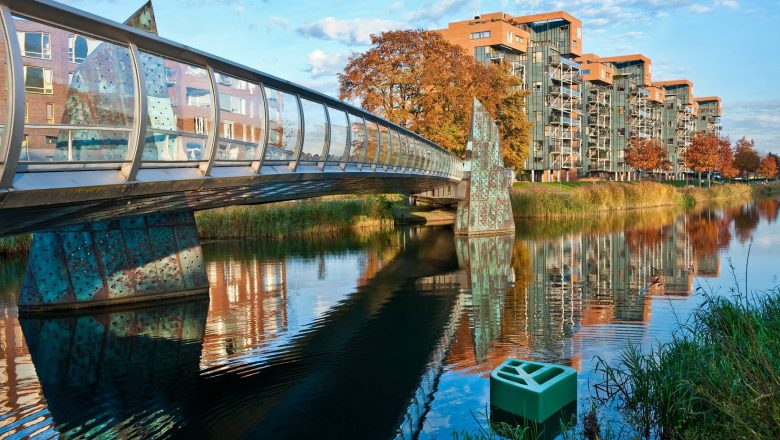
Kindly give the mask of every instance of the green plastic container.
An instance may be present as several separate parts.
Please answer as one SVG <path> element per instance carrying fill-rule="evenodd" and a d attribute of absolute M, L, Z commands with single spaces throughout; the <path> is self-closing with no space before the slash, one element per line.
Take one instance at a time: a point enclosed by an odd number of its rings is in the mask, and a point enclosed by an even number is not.
<path fill-rule="evenodd" d="M 577 400 L 577 372 L 572 368 L 559 365 L 527 361 L 509 358 L 490 373 L 490 391 L 491 405 L 499 409 L 532 421 L 539 423 L 543 422 L 570 403 Z"/>

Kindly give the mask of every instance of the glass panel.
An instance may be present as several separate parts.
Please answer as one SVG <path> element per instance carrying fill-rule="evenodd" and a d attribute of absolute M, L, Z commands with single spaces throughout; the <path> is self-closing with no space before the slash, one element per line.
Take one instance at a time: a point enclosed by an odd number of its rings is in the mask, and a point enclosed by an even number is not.
<path fill-rule="evenodd" d="M 420 168 L 427 171 L 429 167 L 430 161 L 429 150 L 427 146 L 418 140 L 415 140 L 418 146 L 418 148 L 421 153 L 421 161 Z"/>
<path fill-rule="evenodd" d="M 25 94 L 25 127 L 20 162 L 103 161 L 126 161 L 128 141 L 133 124 L 135 87 L 129 48 L 92 38 L 79 37 L 79 63 L 72 62 L 67 49 L 71 41 L 75 41 L 73 32 L 30 20 L 13 17 L 22 54 Z M 5 105 L 0 105 L 3 120 L 5 116 Z M 52 47 L 58 48 L 59 52 L 52 53 Z M 4 84 L 3 101 L 6 92 Z"/>
<path fill-rule="evenodd" d="M 417 149 L 417 145 L 413 141 L 412 139 L 407 136 L 404 136 L 406 140 L 407 146 L 410 151 L 409 156 L 409 163 L 407 167 L 413 169 L 417 169 L 419 166 L 419 153 Z"/>
<path fill-rule="evenodd" d="M 394 147 L 390 142 L 390 130 L 386 127 L 380 124 L 379 128 L 380 144 L 380 150 L 378 160 L 377 162 L 379 166 L 383 166 L 386 167 L 392 164 L 391 159 L 392 154 L 391 152 Z"/>
<path fill-rule="evenodd" d="M 376 163 L 379 146 L 379 136 L 378 125 L 374 122 L 369 121 L 367 124 L 368 132 L 367 152 L 365 160 L 365 164 L 372 164 Z"/>
<path fill-rule="evenodd" d="M 409 145 L 408 145 L 406 137 L 398 132 L 398 136 L 400 147 L 401 147 L 399 168 L 403 169 L 407 169 L 411 161 Z"/>
<path fill-rule="evenodd" d="M 328 154 L 327 163 L 331 164 L 335 163 L 339 163 L 343 160 L 345 152 L 347 151 L 348 132 L 349 128 L 346 113 L 332 108 L 328 108 L 328 113 L 330 120 L 330 146 Z"/>
<path fill-rule="evenodd" d="M 322 104 L 316 103 L 302 98 L 302 105 L 304 116 L 305 129 L 304 132 L 304 141 L 300 161 L 320 161 L 324 150 L 327 132 L 327 122 L 325 108 Z"/>
<path fill-rule="evenodd" d="M 396 130 L 390 130 L 389 134 L 391 147 L 390 152 L 390 158 L 389 167 L 394 168 L 399 168 L 402 158 L 402 152 L 398 134 Z"/>
<path fill-rule="evenodd" d="M 219 94 L 220 118 L 216 156 L 216 161 L 250 161 L 259 158 L 261 146 L 264 139 L 264 105 L 260 85 L 219 73 L 215 73 L 215 78 Z M 199 119 L 196 127 L 196 131 L 202 131 L 205 127 L 205 120 Z M 196 100 L 202 98 L 192 98 Z"/>
<path fill-rule="evenodd" d="M 269 138 L 264 159 L 274 161 L 291 161 L 299 142 L 300 122 L 297 98 L 290 94 L 266 87 L 266 98 L 268 103 L 269 119 Z"/>
<path fill-rule="evenodd" d="M 146 53 L 141 53 L 141 65 L 147 91 L 148 114 L 146 138 L 142 157 L 144 161 L 196 161 L 203 160 L 207 138 L 213 124 L 212 113 L 211 81 L 205 68 L 179 62 Z"/>
<path fill-rule="evenodd" d="M 7 74 L 8 76 L 8 59 L 7 48 L 5 42 L 5 38 L 0 38 L 0 140 L 2 139 L 7 123 L 7 111 L 8 83 Z M 4 34 L 4 28 L 0 22 L 0 35 Z M 2 163 L 5 154 L 4 150 L 0 156 L 0 163 Z"/>
<path fill-rule="evenodd" d="M 360 117 L 350 114 L 351 132 L 351 144 L 348 161 L 350 163 L 357 163 L 362 160 L 366 138 L 365 123 L 362 117 Z"/>

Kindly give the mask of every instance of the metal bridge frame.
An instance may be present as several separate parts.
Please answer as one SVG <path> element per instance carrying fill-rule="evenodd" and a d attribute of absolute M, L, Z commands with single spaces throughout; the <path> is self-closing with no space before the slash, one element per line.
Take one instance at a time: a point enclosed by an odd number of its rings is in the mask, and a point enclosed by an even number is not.
<path fill-rule="evenodd" d="M 462 163 L 451 152 L 397 125 L 354 106 L 282 79 L 134 28 L 121 24 L 48 0 L 0 0 L 0 10 L 7 53 L 8 70 L 7 129 L 0 140 L 0 192 L 12 189 L 18 170 L 24 135 L 25 95 L 23 61 L 14 23 L 14 16 L 32 20 L 129 48 L 135 89 L 134 119 L 128 142 L 126 161 L 108 162 L 31 163 L 23 168 L 24 171 L 118 170 L 127 183 L 136 181 L 140 169 L 155 168 L 191 168 L 196 166 L 203 177 L 211 177 L 215 166 L 221 166 L 216 158 L 220 119 L 219 95 L 215 73 L 225 74 L 259 85 L 264 104 L 264 133 L 254 159 L 240 162 L 232 161 L 223 165 L 248 165 L 254 173 L 261 175 L 269 134 L 268 102 L 265 98 L 265 86 L 291 95 L 298 102 L 299 130 L 293 155 L 288 165 L 289 171 L 294 172 L 298 167 L 303 146 L 305 122 L 301 98 L 344 112 L 364 119 L 366 132 L 368 123 L 390 130 L 390 139 L 394 131 L 405 136 L 418 145 L 415 162 L 407 162 L 401 153 L 396 164 L 390 163 L 391 153 L 384 164 L 375 164 L 379 149 L 388 147 L 381 144 L 383 135 L 377 135 L 377 156 L 372 159 L 371 169 L 376 170 L 381 167 L 388 171 L 409 172 L 413 166 L 418 169 L 414 173 L 458 181 L 462 176 Z M 211 81 L 212 108 L 211 117 L 213 122 L 207 136 L 201 161 L 160 163 L 143 161 L 142 157 L 147 125 L 147 93 L 141 68 L 141 51 L 206 69 Z M 326 164 L 330 141 L 330 119 L 326 110 L 327 124 L 322 159 L 317 165 L 321 172 Z M 342 170 L 346 169 L 351 142 L 351 128 L 347 126 L 347 147 L 339 165 Z M 368 139 L 366 135 L 361 159 L 355 168 L 360 172 L 366 159 Z M 408 156 L 411 149 L 401 147 Z"/>

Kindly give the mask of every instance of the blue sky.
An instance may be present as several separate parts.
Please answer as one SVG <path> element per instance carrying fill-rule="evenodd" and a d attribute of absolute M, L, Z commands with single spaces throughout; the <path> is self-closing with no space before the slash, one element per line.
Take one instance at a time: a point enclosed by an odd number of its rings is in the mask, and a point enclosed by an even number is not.
<path fill-rule="evenodd" d="M 583 21 L 583 48 L 603 56 L 641 52 L 653 60 L 653 80 L 691 79 L 696 96 L 717 95 L 723 97 L 723 132 L 735 140 L 742 136 L 754 137 L 760 150 L 780 153 L 780 57 L 775 53 L 780 37 L 780 0 L 581 0 L 559 1 L 542 0 L 492 1 L 450 0 L 329 1 L 263 0 L 153 0 L 161 36 L 165 37 L 334 95 L 337 89 L 336 75 L 351 53 L 366 51 L 369 34 L 391 29 L 446 27 L 448 22 L 467 19 L 478 13 L 502 11 L 515 15 L 564 9 Z M 69 5 L 121 22 L 142 4 L 144 0 L 67 0 Z"/>

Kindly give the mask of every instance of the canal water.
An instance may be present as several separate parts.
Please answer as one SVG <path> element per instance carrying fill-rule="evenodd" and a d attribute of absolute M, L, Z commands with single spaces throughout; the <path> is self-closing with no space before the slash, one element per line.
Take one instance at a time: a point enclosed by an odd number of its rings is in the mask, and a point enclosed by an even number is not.
<path fill-rule="evenodd" d="M 23 260 L 4 260 L 0 266 L 0 438 L 46 437 L 285 438 L 450 438 L 453 432 L 475 431 L 484 425 L 489 402 L 488 372 L 509 356 L 570 365 L 578 370 L 580 415 L 598 375 L 593 374 L 596 356 L 614 362 L 627 344 L 650 345 L 670 338 L 675 328 L 701 304 L 704 292 L 732 296 L 734 287 L 758 291 L 780 285 L 778 200 L 768 199 L 742 206 L 682 214 L 665 211 L 642 211 L 576 221 L 519 223 L 516 236 L 475 241 L 456 240 L 448 228 L 400 229 L 332 238 L 275 242 L 246 240 L 203 244 L 211 290 L 210 300 L 73 315 L 18 319 L 15 300 L 25 271 Z"/>

